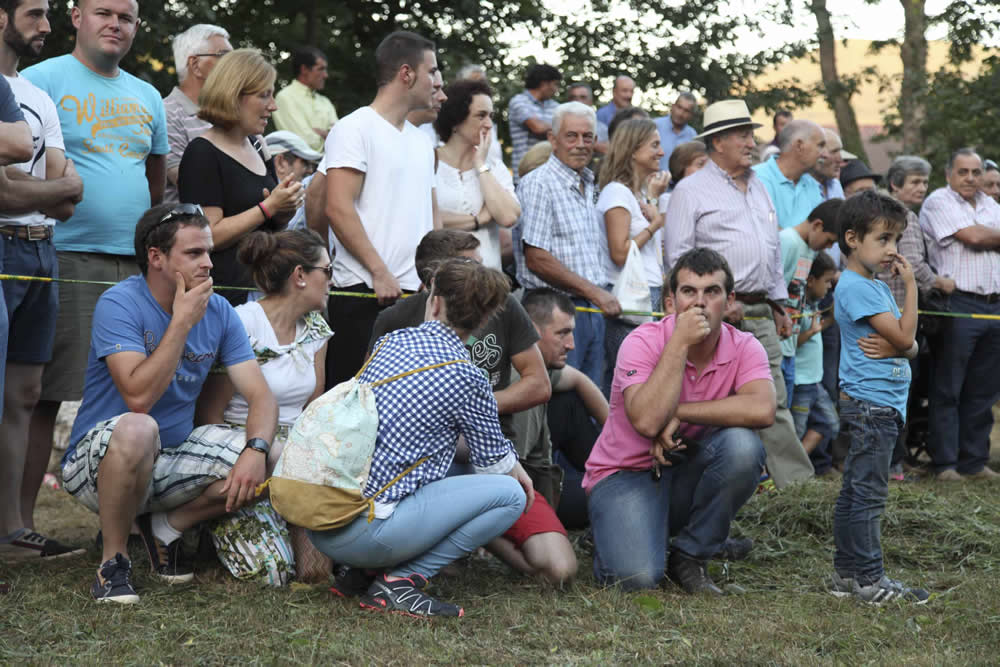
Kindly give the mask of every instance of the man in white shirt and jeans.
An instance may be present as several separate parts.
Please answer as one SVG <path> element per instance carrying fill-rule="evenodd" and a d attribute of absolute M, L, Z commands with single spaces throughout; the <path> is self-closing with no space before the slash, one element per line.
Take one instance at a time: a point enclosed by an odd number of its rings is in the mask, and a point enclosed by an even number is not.
<path fill-rule="evenodd" d="M 322 209 L 334 234 L 333 280 L 337 291 L 357 292 L 359 296 L 332 296 L 329 301 L 328 318 L 336 336 L 337 353 L 327 356 L 326 381 L 327 389 L 354 375 L 362 364 L 375 319 L 381 309 L 395 302 L 404 292 L 415 292 L 421 284 L 414 265 L 414 254 L 420 238 L 439 225 L 434 192 L 434 153 L 428 137 L 405 119 L 412 110 L 431 107 L 434 95 L 443 86 L 434 43 L 412 32 L 400 31 L 388 35 L 375 50 L 378 91 L 371 105 L 360 108 L 337 123 L 326 138 L 324 159 L 318 170 L 324 174 L 326 202 Z"/>

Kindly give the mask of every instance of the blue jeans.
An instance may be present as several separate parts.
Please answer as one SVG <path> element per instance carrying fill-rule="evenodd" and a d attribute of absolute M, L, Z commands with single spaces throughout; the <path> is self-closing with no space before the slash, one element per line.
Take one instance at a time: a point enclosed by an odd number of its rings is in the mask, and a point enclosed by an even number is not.
<path fill-rule="evenodd" d="M 839 418 L 826 390 L 820 382 L 814 384 L 796 385 L 793 403 L 791 409 L 797 436 L 800 440 L 809 429 L 819 433 L 824 438 L 809 455 L 817 474 L 823 474 L 832 467 L 832 459 L 829 446 L 839 433 Z"/>
<path fill-rule="evenodd" d="M 359 568 L 386 569 L 389 575 L 401 577 L 416 573 L 430 579 L 443 567 L 507 531 L 524 511 L 525 495 L 519 483 L 508 475 L 482 474 L 450 477 L 425 485 L 399 502 L 390 518 L 376 519 L 369 524 L 367 511 L 343 528 L 322 532 L 308 531 L 314 546 L 335 562 Z"/>
<path fill-rule="evenodd" d="M 796 385 L 795 382 L 795 356 L 782 356 L 781 369 L 786 388 L 786 400 L 789 407 L 793 406 L 793 399 Z"/>
<path fill-rule="evenodd" d="M 721 429 L 705 439 L 693 459 L 684 464 L 663 468 L 661 479 L 654 480 L 650 470 L 622 470 L 603 479 L 589 491 L 588 505 L 595 546 L 594 575 L 604 585 L 617 584 L 627 590 L 655 588 L 664 576 L 669 538 L 673 537 L 672 548 L 694 558 L 706 560 L 714 556 L 727 538 L 731 522 L 738 511 L 754 493 L 765 458 L 765 450 L 756 432 L 742 428 Z"/>
<path fill-rule="evenodd" d="M 611 386 L 616 366 L 618 351 L 627 336 L 640 325 L 619 318 L 605 320 L 605 357 L 603 382 L 600 386 L 606 398 L 610 398 Z M 662 311 L 661 287 L 650 286 L 650 303 L 652 311 Z M 610 292 L 614 287 L 610 284 L 605 287 Z"/>
<path fill-rule="evenodd" d="M 883 574 L 880 523 L 887 499 L 890 460 L 901 423 L 898 411 L 892 408 L 850 398 L 840 400 L 841 429 L 850 439 L 842 481 L 842 488 L 835 505 L 833 527 L 835 547 L 834 568 L 841 576 L 854 577 L 860 585 L 869 585 L 879 580 Z"/>
<path fill-rule="evenodd" d="M 974 319 L 952 319 L 942 331 L 941 342 L 934 350 L 934 361 L 929 393 L 930 421 L 929 443 L 935 470 L 956 469 L 959 473 L 968 474 L 979 472 L 988 462 L 993 419 L 992 407 L 1000 397 L 1000 322 Z M 954 312 L 1000 315 L 1000 303 L 988 304 L 957 292 L 950 296 L 951 307 Z"/>
<path fill-rule="evenodd" d="M 574 349 L 569 351 L 567 358 L 567 363 L 587 375 L 599 388 L 602 384 L 605 356 L 604 346 L 605 332 L 605 319 L 602 313 L 579 312 L 575 313 Z M 579 298 L 571 299 L 576 307 L 595 307 L 589 301 Z"/>

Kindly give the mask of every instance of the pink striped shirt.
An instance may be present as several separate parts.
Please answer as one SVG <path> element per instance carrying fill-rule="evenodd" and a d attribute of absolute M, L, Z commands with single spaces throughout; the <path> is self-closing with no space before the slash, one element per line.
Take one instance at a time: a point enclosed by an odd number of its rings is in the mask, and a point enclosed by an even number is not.
<path fill-rule="evenodd" d="M 680 181 L 670 197 L 664 228 L 667 266 L 672 267 L 683 253 L 695 247 L 707 247 L 715 250 L 726 258 L 734 275 L 736 292 L 766 292 L 771 299 L 779 300 L 787 298 L 787 287 L 784 281 L 777 220 L 774 206 L 761 180 L 750 170 L 745 194 L 729 175 L 710 158 L 704 168 Z"/>
<path fill-rule="evenodd" d="M 977 193 L 973 204 L 968 202 L 948 185 L 935 191 L 927 197 L 921 208 L 919 217 L 920 225 L 928 237 L 928 259 L 939 275 L 954 278 L 957 289 L 983 295 L 1000 293 L 1000 252 L 994 249 L 980 250 L 969 247 L 956 238 L 955 234 L 964 228 L 978 224 L 1000 231 L 1000 205 L 982 192 Z"/>

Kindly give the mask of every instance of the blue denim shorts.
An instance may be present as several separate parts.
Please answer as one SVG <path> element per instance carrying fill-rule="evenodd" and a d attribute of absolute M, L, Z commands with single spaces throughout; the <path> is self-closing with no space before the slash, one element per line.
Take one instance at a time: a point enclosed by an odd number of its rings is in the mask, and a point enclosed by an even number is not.
<path fill-rule="evenodd" d="M 45 364 L 51 359 L 58 308 L 57 284 L 44 282 L 6 280 L 1 283 L 9 321 L 6 359 L 11 362 L 27 364 Z M 41 240 L 30 240 L 4 235 L 0 265 L 0 273 L 38 277 L 58 277 L 58 265 L 56 252 L 51 239 Z"/>

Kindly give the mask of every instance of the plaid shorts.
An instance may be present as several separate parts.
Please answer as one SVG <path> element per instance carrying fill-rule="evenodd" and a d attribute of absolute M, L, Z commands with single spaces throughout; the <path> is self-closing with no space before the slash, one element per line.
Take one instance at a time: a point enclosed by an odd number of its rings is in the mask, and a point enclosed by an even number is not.
<path fill-rule="evenodd" d="M 166 511 L 185 504 L 198 497 L 206 487 L 218 480 L 226 478 L 245 447 L 246 439 L 245 430 L 227 425 L 204 425 L 193 430 L 186 440 L 172 448 L 160 448 L 154 463 L 151 477 L 137 515 L 153 511 Z M 97 489 L 98 467 L 105 454 L 119 416 L 98 423 L 78 441 L 72 455 L 64 462 L 62 470 L 64 488 L 92 512 L 98 512 L 98 493 Z"/>

